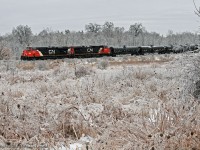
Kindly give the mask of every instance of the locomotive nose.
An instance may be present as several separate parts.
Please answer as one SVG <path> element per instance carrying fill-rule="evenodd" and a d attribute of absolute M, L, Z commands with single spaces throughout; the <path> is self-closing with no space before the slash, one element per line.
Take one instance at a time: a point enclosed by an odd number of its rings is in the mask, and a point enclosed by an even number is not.
<path fill-rule="evenodd" d="M 22 56 L 27 56 L 27 51 L 25 50 L 23 50 Z"/>

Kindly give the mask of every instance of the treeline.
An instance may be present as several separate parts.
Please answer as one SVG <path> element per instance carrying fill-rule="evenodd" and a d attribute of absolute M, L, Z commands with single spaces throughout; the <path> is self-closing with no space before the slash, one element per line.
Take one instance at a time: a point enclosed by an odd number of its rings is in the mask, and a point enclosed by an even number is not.
<path fill-rule="evenodd" d="M 199 44 L 199 36 L 200 35 L 188 32 L 180 33 L 174 33 L 170 30 L 166 36 L 161 35 L 155 32 L 148 32 L 145 28 L 141 23 L 136 23 L 130 26 L 128 30 L 123 27 L 117 27 L 111 22 L 106 22 L 102 25 L 94 23 L 90 23 L 85 26 L 85 31 L 72 31 L 68 30 L 62 31 L 54 31 L 49 28 L 43 30 L 37 34 L 34 34 L 29 26 L 25 25 L 20 25 L 14 28 L 11 33 L 6 35 L 0 36 L 0 59 L 8 58 L 12 57 L 19 58 L 22 50 L 27 46 L 60 46 L 93 45 L 104 45 L 120 47 L 124 45 L 128 46 L 151 45 L 172 45 Z"/>

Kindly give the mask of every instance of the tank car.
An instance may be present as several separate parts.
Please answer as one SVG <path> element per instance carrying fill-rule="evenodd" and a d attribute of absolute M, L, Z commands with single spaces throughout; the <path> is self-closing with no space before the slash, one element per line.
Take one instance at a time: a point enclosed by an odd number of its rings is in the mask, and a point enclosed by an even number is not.
<path fill-rule="evenodd" d="M 135 55 L 142 55 L 143 54 L 140 47 L 135 47 L 137 46 L 128 47 L 124 46 L 120 48 L 118 47 L 111 47 L 112 53 L 113 56 L 120 55 L 128 54 Z"/>

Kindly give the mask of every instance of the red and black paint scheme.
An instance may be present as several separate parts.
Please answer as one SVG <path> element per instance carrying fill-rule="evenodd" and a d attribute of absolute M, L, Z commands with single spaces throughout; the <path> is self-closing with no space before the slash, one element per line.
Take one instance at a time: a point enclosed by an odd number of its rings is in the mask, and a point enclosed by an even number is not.
<path fill-rule="evenodd" d="M 59 58 L 63 58 L 67 57 L 68 53 L 68 47 L 28 47 L 24 50 L 23 51 L 21 57 L 22 60 L 26 60 L 41 59 L 50 59 Z"/>
<path fill-rule="evenodd" d="M 102 46 L 104 45 L 100 46 L 80 46 L 62 47 L 28 47 L 24 50 L 23 51 L 21 57 L 22 60 L 26 60 L 41 59 L 53 59 L 66 58 L 89 57 L 93 57 L 110 56 L 111 54 L 111 49 L 106 46 Z"/>
<path fill-rule="evenodd" d="M 109 56 L 111 55 L 111 51 L 110 48 L 109 48 L 106 46 L 101 45 L 103 46 L 82 46 L 70 47 L 69 49 L 71 53 L 70 56 L 73 57 L 94 57 Z"/>

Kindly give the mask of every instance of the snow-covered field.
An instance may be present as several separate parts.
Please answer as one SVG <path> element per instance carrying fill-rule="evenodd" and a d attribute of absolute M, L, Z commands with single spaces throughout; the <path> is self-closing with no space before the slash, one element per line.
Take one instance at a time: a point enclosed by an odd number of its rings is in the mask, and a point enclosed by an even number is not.
<path fill-rule="evenodd" d="M 198 99 L 193 98 L 192 94 L 195 90 L 195 82 L 199 80 L 199 54 L 190 54 L 164 55 L 130 56 L 80 59 L 47 60 L 43 61 L 0 61 L 0 148 L 31 149 L 41 148 L 45 149 L 49 148 L 54 149 L 73 149 L 77 146 L 81 149 L 121 149 L 191 149 L 200 148 L 200 105 Z"/>

